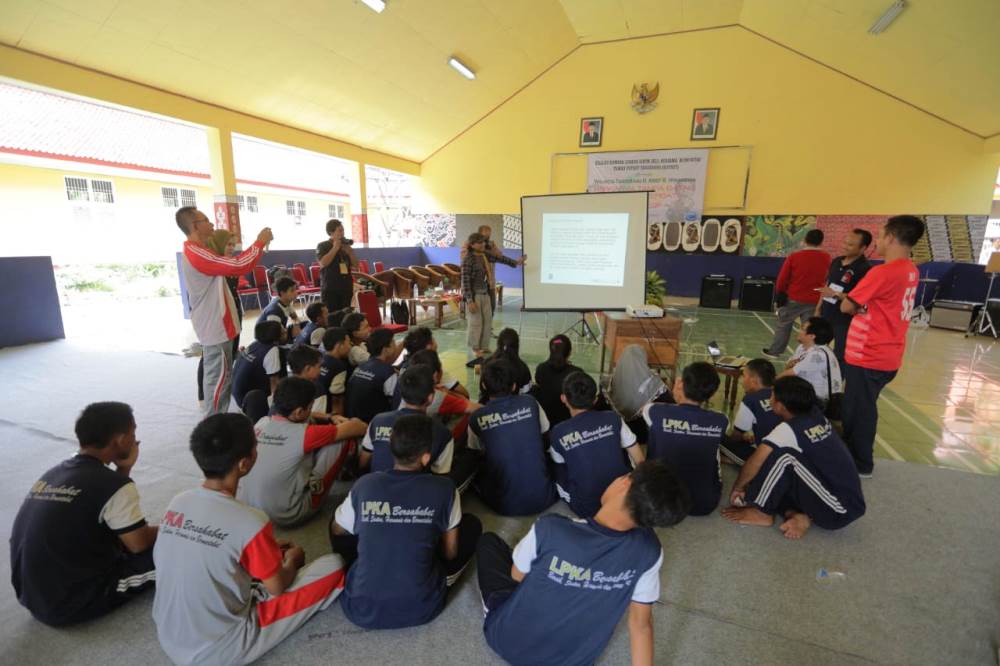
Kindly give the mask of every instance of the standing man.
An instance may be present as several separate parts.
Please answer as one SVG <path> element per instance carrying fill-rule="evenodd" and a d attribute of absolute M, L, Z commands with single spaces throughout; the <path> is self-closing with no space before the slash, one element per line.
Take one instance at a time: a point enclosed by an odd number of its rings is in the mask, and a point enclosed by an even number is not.
<path fill-rule="evenodd" d="M 187 237 L 183 247 L 182 270 L 189 300 L 191 322 L 203 350 L 203 371 L 204 411 L 208 415 L 227 411 L 230 400 L 233 359 L 232 340 L 239 335 L 237 310 L 234 298 L 224 277 L 237 277 L 252 271 L 263 256 L 264 248 L 273 238 L 271 229 L 264 227 L 251 247 L 236 256 L 220 256 L 206 247 L 206 241 L 213 235 L 214 227 L 206 215 L 192 206 L 179 208 L 175 215 L 176 224 Z"/>
<path fill-rule="evenodd" d="M 818 290 L 823 287 L 830 263 L 830 256 L 820 248 L 824 237 L 822 230 L 812 229 L 805 236 L 804 240 L 806 247 L 788 256 L 783 264 L 776 283 L 776 302 L 779 306 L 777 313 L 777 324 L 771 345 L 763 349 L 764 355 L 775 358 L 784 353 L 787 347 L 792 327 L 796 319 L 800 319 L 800 325 L 804 326 L 808 318 L 813 315 L 819 297 Z"/>
<path fill-rule="evenodd" d="M 918 269 L 909 257 L 913 247 L 925 233 L 924 222 L 912 215 L 901 215 L 890 218 L 883 227 L 876 247 L 886 263 L 872 269 L 841 303 L 841 312 L 854 315 L 848 334 L 845 353 L 847 385 L 843 403 L 843 419 L 844 439 L 854 458 L 859 474 L 869 479 L 873 471 L 873 449 L 878 417 L 877 400 L 881 391 L 895 376 L 901 364 L 918 283 Z"/>
<path fill-rule="evenodd" d="M 831 262 L 827 278 L 827 285 L 820 290 L 821 299 L 817 304 L 814 316 L 820 316 L 830 322 L 833 329 L 834 353 L 840 365 L 841 374 L 846 373 L 845 358 L 846 340 L 852 317 L 840 311 L 840 304 L 867 273 L 871 266 L 865 255 L 873 239 L 871 233 L 866 230 L 857 228 L 847 235 L 844 242 L 844 255 L 836 258 Z"/>
<path fill-rule="evenodd" d="M 353 295 L 353 283 L 351 271 L 357 266 L 358 260 L 351 247 L 352 241 L 344 238 L 345 229 L 342 222 L 337 219 L 330 219 L 325 226 L 329 239 L 318 244 L 317 249 L 318 262 L 321 267 L 321 299 L 331 313 L 350 306 Z"/>
<path fill-rule="evenodd" d="M 468 336 L 468 344 L 476 356 L 466 366 L 472 367 L 481 362 L 489 351 L 492 335 L 492 322 L 495 299 L 495 284 L 492 264 L 499 262 L 512 267 L 525 264 L 526 256 L 522 255 L 517 261 L 506 258 L 495 245 L 492 250 L 487 249 L 488 238 L 478 231 L 470 235 L 462 251 L 461 276 L 461 286 L 462 296 L 467 308 Z"/>

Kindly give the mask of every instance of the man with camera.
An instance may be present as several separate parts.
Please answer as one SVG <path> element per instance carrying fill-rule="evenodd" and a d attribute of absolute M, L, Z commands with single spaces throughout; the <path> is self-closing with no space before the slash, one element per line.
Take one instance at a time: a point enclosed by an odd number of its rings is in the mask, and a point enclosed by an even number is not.
<path fill-rule="evenodd" d="M 353 294 L 353 283 L 351 271 L 357 266 L 358 260 L 351 247 L 353 241 L 344 237 L 344 225 L 339 219 L 330 219 L 325 226 L 329 239 L 318 244 L 317 249 L 318 262 L 321 267 L 321 299 L 331 313 L 350 306 Z"/>

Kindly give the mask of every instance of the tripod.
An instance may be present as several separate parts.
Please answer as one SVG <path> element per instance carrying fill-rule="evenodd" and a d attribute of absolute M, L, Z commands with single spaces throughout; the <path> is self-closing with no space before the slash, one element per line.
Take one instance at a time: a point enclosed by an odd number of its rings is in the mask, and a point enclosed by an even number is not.
<path fill-rule="evenodd" d="M 575 333 L 581 338 L 585 340 L 591 340 L 596 344 L 600 344 L 600 339 L 588 322 L 586 318 L 586 311 L 581 311 L 579 319 L 571 326 L 563 332 L 564 335 L 571 332 Z"/>
<path fill-rule="evenodd" d="M 989 311 L 989 302 L 997 272 L 991 272 L 989 282 L 985 299 L 977 317 L 974 319 L 966 333 L 965 338 L 974 333 L 983 334 L 989 331 L 993 338 L 997 339 L 998 335 L 998 331 Z"/>

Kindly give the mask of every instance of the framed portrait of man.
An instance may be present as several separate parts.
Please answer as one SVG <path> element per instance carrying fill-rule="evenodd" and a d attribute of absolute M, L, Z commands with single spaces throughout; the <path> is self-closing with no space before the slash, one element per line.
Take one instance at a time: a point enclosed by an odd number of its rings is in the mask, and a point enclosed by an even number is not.
<path fill-rule="evenodd" d="M 692 123 L 691 140 L 712 140 L 716 139 L 718 128 L 720 108 L 702 108 L 694 110 Z"/>
<path fill-rule="evenodd" d="M 581 119 L 580 132 L 580 138 L 579 147 L 601 147 L 603 130 L 603 117 L 589 117 Z"/>

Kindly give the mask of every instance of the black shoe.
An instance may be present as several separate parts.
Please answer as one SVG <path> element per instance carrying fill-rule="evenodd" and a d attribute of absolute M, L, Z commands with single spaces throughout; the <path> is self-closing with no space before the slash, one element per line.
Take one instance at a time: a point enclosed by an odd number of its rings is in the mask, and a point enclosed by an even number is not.
<path fill-rule="evenodd" d="M 775 354 L 770 352 L 768 348 L 763 348 L 762 351 L 763 355 L 769 358 L 770 358 L 774 359 L 779 358 L 780 354 Z"/>
<path fill-rule="evenodd" d="M 486 357 L 477 357 L 473 359 L 466 363 L 466 367 L 471 369 L 475 367 L 484 363 Z"/>

